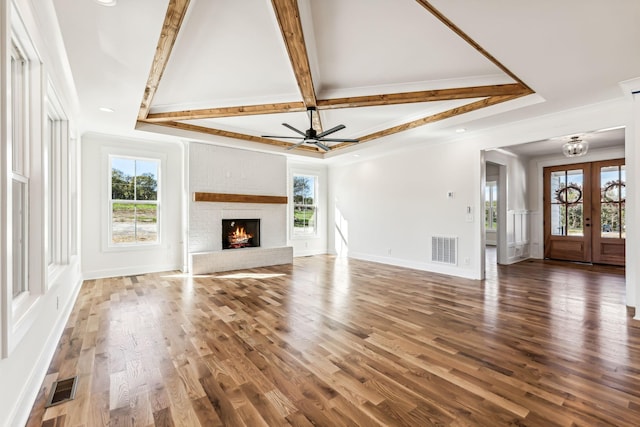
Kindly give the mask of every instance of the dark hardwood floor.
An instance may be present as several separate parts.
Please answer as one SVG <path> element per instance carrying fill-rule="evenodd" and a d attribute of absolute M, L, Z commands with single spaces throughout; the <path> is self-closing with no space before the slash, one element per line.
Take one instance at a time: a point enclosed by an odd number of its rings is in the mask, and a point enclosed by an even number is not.
<path fill-rule="evenodd" d="M 531 260 L 507 267 L 488 263 L 488 280 L 473 281 L 361 261 L 324 256 L 296 258 L 293 265 L 193 277 L 171 272 L 85 282 L 31 414 L 28 426 L 175 426 L 313 426 L 430 426 L 636 426 L 640 425 L 640 322 L 632 320 L 632 312 L 625 307 L 624 269 Z M 77 399 L 45 410 L 44 403 L 54 380 L 79 375 Z"/>

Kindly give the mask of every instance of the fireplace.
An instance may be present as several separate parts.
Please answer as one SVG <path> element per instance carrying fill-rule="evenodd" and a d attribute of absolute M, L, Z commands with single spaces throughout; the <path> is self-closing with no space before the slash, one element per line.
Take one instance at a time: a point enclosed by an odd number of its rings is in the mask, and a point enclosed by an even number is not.
<path fill-rule="evenodd" d="M 236 249 L 250 247 L 260 247 L 260 219 L 222 219 L 222 249 Z"/>

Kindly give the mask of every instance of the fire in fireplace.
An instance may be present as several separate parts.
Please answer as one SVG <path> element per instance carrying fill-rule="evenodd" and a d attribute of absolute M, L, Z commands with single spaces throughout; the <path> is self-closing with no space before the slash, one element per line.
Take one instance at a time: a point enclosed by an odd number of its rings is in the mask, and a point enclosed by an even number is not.
<path fill-rule="evenodd" d="M 234 249 L 250 247 L 260 247 L 260 219 L 222 219 L 222 249 Z"/>

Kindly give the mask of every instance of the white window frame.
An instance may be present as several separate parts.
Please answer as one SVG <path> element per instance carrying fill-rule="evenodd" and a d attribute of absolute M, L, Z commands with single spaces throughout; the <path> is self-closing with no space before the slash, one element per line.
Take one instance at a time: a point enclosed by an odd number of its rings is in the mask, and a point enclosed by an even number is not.
<path fill-rule="evenodd" d="M 9 247 L 2 290 L 3 295 L 2 306 L 2 356 L 6 358 L 27 334 L 39 315 L 38 308 L 46 291 L 46 275 L 44 269 L 44 251 L 42 243 L 44 220 L 44 208 L 42 204 L 44 189 L 42 149 L 44 106 L 43 71 L 41 58 L 13 1 L 4 10 L 9 12 L 5 21 L 11 29 L 2 51 L 6 58 L 20 58 L 22 66 L 17 67 L 15 63 L 4 70 L 10 74 L 3 82 L 7 85 L 1 89 L 11 94 L 20 93 L 20 99 L 9 96 L 3 100 L 8 127 L 5 141 L 9 149 L 3 153 L 3 162 L 10 167 L 4 178 L 5 196 L 3 202 L 6 206 L 5 235 L 9 242 L 13 241 L 14 214 L 22 210 L 24 230 L 22 249 L 25 260 L 19 263 L 24 271 L 19 273 L 25 280 L 24 291 L 13 297 L 13 255 Z M 19 182 L 23 187 L 22 208 L 12 207 L 14 201 L 13 184 Z M 22 115 L 16 119 L 15 113 Z"/>
<path fill-rule="evenodd" d="M 292 203 L 291 218 L 291 233 L 292 239 L 308 238 L 313 237 L 318 237 L 318 229 L 320 212 L 319 211 L 319 177 L 314 174 L 293 172 L 290 182 L 291 184 Z M 313 198 L 314 202 L 313 205 L 295 203 L 295 187 L 294 182 L 296 177 L 314 178 Z M 295 210 L 297 206 L 313 206 L 315 210 L 315 217 L 313 232 L 304 232 L 295 227 Z"/>
<path fill-rule="evenodd" d="M 69 241 L 69 256 L 70 260 L 78 255 L 78 182 L 77 176 L 78 166 L 77 146 L 78 141 L 69 130 L 68 139 L 69 146 L 68 159 L 68 181 L 69 195 L 68 206 L 69 212 L 67 222 Z"/>
<path fill-rule="evenodd" d="M 10 79 L 11 91 L 10 106 L 11 146 L 12 168 L 10 176 L 11 184 L 11 220 L 8 222 L 12 225 L 9 236 L 14 252 L 19 245 L 21 251 L 19 264 L 22 271 L 18 272 L 14 271 L 16 264 L 12 261 L 10 269 L 11 283 L 12 313 L 20 313 L 26 310 L 25 305 L 30 300 L 29 271 L 29 245 L 30 211 L 29 207 L 30 193 L 30 167 L 29 163 L 30 135 L 29 109 L 31 104 L 29 58 L 18 36 L 12 33 L 11 44 L 11 74 Z M 18 207 L 13 206 L 15 199 L 13 193 L 15 183 L 20 183 L 23 189 L 22 199 L 22 206 Z M 14 236 L 15 215 L 20 212 L 22 218 L 21 222 L 24 235 Z M 14 279 L 18 275 L 25 281 L 20 292 L 16 295 Z M 18 245 L 20 236 L 23 241 Z"/>
<path fill-rule="evenodd" d="M 69 196 L 70 192 L 69 183 L 69 124 L 58 96 L 50 81 L 47 90 L 47 96 L 43 144 L 43 165 L 45 212 L 45 260 L 48 272 L 48 284 L 50 284 L 69 261 L 70 256 L 69 247 L 70 235 L 72 226 L 69 220 Z"/>
<path fill-rule="evenodd" d="M 30 298 L 29 274 L 29 180 L 20 176 L 13 175 L 11 188 L 12 198 L 11 205 L 12 209 L 11 214 L 11 225 L 12 259 L 10 270 L 11 272 L 11 295 L 13 299 L 13 312 L 17 311 Z M 20 199 L 21 206 L 16 206 L 15 184 L 19 184 L 23 188 L 22 196 Z M 17 276 L 25 283 L 17 294 L 16 290 L 15 280 Z M 16 215 L 20 213 L 20 227 L 16 227 Z M 16 264 L 19 264 L 20 271 L 16 271 Z M 19 232 L 17 228 L 21 229 Z"/>
<path fill-rule="evenodd" d="M 110 249 L 116 249 L 147 248 L 162 245 L 161 208 L 161 200 L 162 184 L 161 180 L 162 172 L 162 168 L 165 158 L 149 156 L 112 153 L 107 156 L 108 160 L 108 176 L 107 180 L 108 184 L 108 194 L 107 201 L 108 211 L 107 216 L 108 220 L 107 227 L 107 247 Z M 116 200 L 112 199 L 112 160 L 115 158 L 137 160 L 157 163 L 157 200 L 153 201 L 137 200 Z M 150 242 L 137 242 L 113 243 L 112 230 L 113 220 L 112 215 L 114 202 L 120 203 L 143 204 L 156 205 L 157 223 L 157 237 L 156 241 Z"/>

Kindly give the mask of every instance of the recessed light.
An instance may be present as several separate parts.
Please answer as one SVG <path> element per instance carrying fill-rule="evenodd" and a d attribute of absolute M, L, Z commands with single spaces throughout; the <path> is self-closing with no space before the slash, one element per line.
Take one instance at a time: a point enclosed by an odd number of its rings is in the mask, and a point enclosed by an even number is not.
<path fill-rule="evenodd" d="M 462 133 L 466 132 L 466 129 L 464 128 L 459 128 L 454 131 L 457 133 Z"/>
<path fill-rule="evenodd" d="M 99 107 L 99 110 L 103 112 L 112 113 L 115 111 L 111 108 L 107 107 Z"/>
<path fill-rule="evenodd" d="M 357 157 L 356 158 L 361 156 L 358 154 L 354 154 L 353 157 Z"/>
<path fill-rule="evenodd" d="M 103 6 L 115 6 L 117 2 L 117 0 L 95 0 L 97 3 Z"/>

